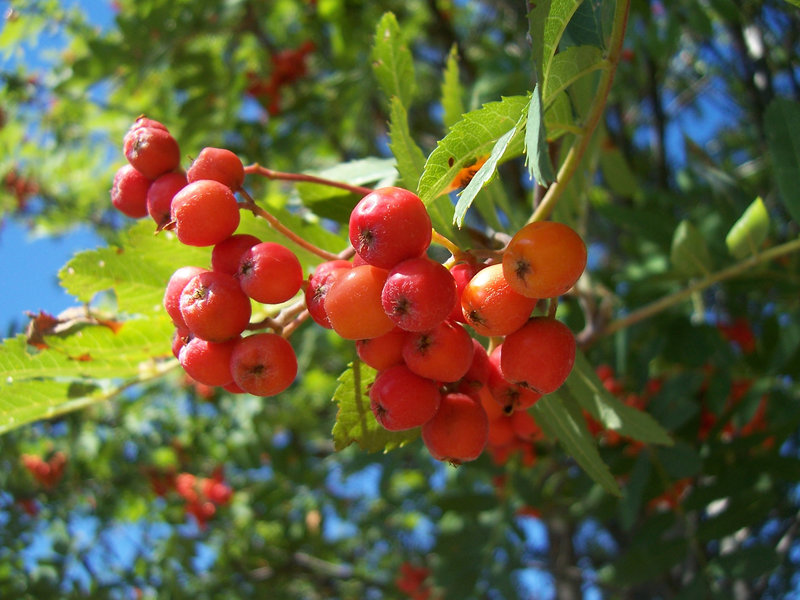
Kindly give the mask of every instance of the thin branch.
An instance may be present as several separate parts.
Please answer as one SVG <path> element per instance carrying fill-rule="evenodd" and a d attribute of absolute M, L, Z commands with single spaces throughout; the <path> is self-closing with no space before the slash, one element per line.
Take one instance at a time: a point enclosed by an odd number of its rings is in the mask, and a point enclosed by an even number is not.
<path fill-rule="evenodd" d="M 353 185 L 343 182 L 336 181 L 308 174 L 298 173 L 291 173 L 272 170 L 262 166 L 257 163 L 244 167 L 245 174 L 256 174 L 272 180 L 277 180 L 297 182 L 311 183 L 345 190 L 360 196 L 364 196 L 375 190 L 371 188 Z"/>

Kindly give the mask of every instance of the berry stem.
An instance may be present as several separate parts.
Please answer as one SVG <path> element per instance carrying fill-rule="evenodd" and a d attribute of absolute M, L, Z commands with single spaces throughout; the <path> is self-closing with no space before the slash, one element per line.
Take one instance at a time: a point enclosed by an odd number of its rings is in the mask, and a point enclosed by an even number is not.
<path fill-rule="evenodd" d="M 333 260 L 339 258 L 339 255 L 327 251 L 316 246 L 305 240 L 283 225 L 279 220 L 266 210 L 256 204 L 252 198 L 243 188 L 238 191 L 246 200 L 239 202 L 240 208 L 249 210 L 255 215 L 263 218 L 277 231 L 299 246 L 320 257 L 326 260 Z"/>
<path fill-rule="evenodd" d="M 364 196 L 372 192 L 373 189 L 332 180 L 308 174 L 283 172 L 270 169 L 255 163 L 244 168 L 245 174 L 257 174 L 272 180 L 278 180 L 298 182 L 312 183 L 346 190 L 360 196 Z"/>
<path fill-rule="evenodd" d="M 791 241 L 771 248 L 763 252 L 751 256 L 728 267 L 694 282 L 684 289 L 661 298 L 619 319 L 613 321 L 598 332 L 597 337 L 607 336 L 640 322 L 652 316 L 689 298 L 694 294 L 722 281 L 733 278 L 750 269 L 784 255 L 800 250 L 800 237 Z"/>
<path fill-rule="evenodd" d="M 432 243 L 440 245 L 447 249 L 453 256 L 456 260 L 464 255 L 460 248 L 453 242 L 433 229 L 432 232 Z"/>
<path fill-rule="evenodd" d="M 618 63 L 620 58 L 627 25 L 630 0 L 616 2 L 613 28 L 609 45 L 610 50 L 606 61 L 606 65 L 602 73 L 595 98 L 581 131 L 576 137 L 556 177 L 556 181 L 550 186 L 528 222 L 544 220 L 549 216 L 576 171 L 591 140 L 593 134 L 603 115 Z"/>

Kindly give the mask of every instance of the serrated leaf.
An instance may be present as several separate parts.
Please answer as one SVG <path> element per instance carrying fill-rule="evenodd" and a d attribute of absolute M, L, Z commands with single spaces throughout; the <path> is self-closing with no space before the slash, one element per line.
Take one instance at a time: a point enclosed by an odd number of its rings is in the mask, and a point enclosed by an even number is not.
<path fill-rule="evenodd" d="M 397 19 L 393 13 L 386 12 L 376 26 L 374 47 L 372 51 L 373 69 L 380 85 L 389 98 L 396 95 L 405 107 L 408 107 L 416 91 L 413 57 L 403 38 Z"/>
<path fill-rule="evenodd" d="M 389 131 L 390 141 L 390 148 L 396 160 L 396 164 L 400 177 L 400 184 L 408 189 L 415 189 L 425 166 L 425 156 L 412 137 L 408 125 L 407 112 L 399 98 L 394 96 L 390 104 L 390 127 Z"/>
<path fill-rule="evenodd" d="M 494 176 L 499 160 L 504 156 L 513 137 L 518 132 L 520 123 L 515 126 L 497 140 L 488 158 L 478 170 L 464 189 L 459 194 L 459 198 L 455 208 L 453 222 L 460 228 L 463 224 L 464 219 L 466 212 L 476 196 L 486 183 Z"/>
<path fill-rule="evenodd" d="M 725 239 L 726 245 L 731 255 L 738 260 L 757 253 L 759 248 L 766 238 L 769 230 L 769 216 L 762 199 L 758 196 L 731 228 Z"/>
<path fill-rule="evenodd" d="M 548 185 L 555 180 L 555 171 L 549 153 L 546 125 L 544 114 L 544 109 L 541 96 L 541 86 L 537 83 L 534 87 L 528 108 L 525 141 L 526 164 L 531 177 L 542 185 Z"/>
<path fill-rule="evenodd" d="M 443 121 L 446 128 L 450 128 L 460 120 L 465 111 L 463 100 L 464 91 L 460 81 L 457 46 L 454 44 L 449 52 L 444 72 L 441 94 L 441 99 L 443 111 Z"/>
<path fill-rule="evenodd" d="M 589 432 L 578 405 L 570 396 L 555 392 L 540 399 L 532 408 L 537 422 L 548 437 L 556 439 L 592 479 L 613 495 L 620 496 L 621 492 L 617 483 L 600 456 L 594 439 Z"/>
<path fill-rule="evenodd" d="M 418 186 L 418 194 L 427 205 L 447 190 L 448 186 L 464 167 L 471 165 L 480 157 L 489 155 L 499 138 L 515 127 L 528 104 L 528 96 L 512 96 L 504 98 L 500 101 L 488 103 L 481 108 L 466 114 L 437 145 L 426 161 L 424 170 Z M 518 156 L 522 150 L 521 140 L 510 145 L 506 151 L 507 157 Z"/>
<path fill-rule="evenodd" d="M 382 451 L 386 452 L 405 445 L 419 437 L 419 428 L 398 432 L 391 432 L 383 428 L 376 420 L 370 407 L 370 400 L 367 391 L 375 376 L 375 370 L 359 362 L 354 362 L 338 379 L 339 384 L 332 399 L 339 406 L 333 430 L 334 446 L 337 452 L 355 442 L 364 450 L 370 452 Z"/>
<path fill-rule="evenodd" d="M 687 277 L 702 276 L 706 275 L 712 271 L 711 257 L 703 236 L 697 228 L 687 220 L 682 220 L 675 230 L 672 241 L 670 258 L 672 266 L 677 272 Z"/>
<path fill-rule="evenodd" d="M 764 118 L 764 125 L 770 154 L 780 197 L 790 215 L 796 222 L 800 224 L 800 191 L 797 186 L 797 182 L 800 178 L 800 103 L 783 98 L 779 98 L 772 101 L 767 108 Z"/>
<path fill-rule="evenodd" d="M 541 70 L 542 76 L 539 80 L 545 83 L 549 76 L 550 65 L 563 35 L 571 19 L 583 0 L 557 0 L 546 3 L 546 13 L 540 35 L 542 35 L 542 45 Z M 541 19 L 538 2 L 536 7 L 532 13 L 534 18 Z M 532 37 L 540 33 L 531 25 L 531 31 Z M 537 60 L 535 53 L 533 58 Z"/>
<path fill-rule="evenodd" d="M 607 64 L 600 49 L 594 46 L 575 46 L 558 53 L 553 58 L 550 65 L 548 77 L 544 83 L 542 93 L 545 111 L 561 91 L 565 90 L 574 82 L 589 73 L 606 68 Z"/>
<path fill-rule="evenodd" d="M 623 403 L 606 389 L 583 353 L 579 351 L 576 355 L 574 367 L 565 383 L 566 391 L 577 400 L 578 404 L 607 429 L 614 430 L 620 434 L 646 443 L 672 445 L 673 441 L 667 431 L 654 419 L 648 414 Z"/>

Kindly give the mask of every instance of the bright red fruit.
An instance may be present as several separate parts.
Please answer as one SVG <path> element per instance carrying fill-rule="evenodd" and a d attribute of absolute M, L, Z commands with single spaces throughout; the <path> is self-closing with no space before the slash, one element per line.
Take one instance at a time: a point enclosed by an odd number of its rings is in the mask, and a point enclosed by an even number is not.
<path fill-rule="evenodd" d="M 175 172 L 171 172 L 160 176 L 154 181 L 148 190 L 147 194 L 146 203 L 147 212 L 155 222 L 159 231 L 171 221 L 171 208 L 172 200 L 179 190 L 187 185 L 187 180 L 184 174 Z"/>
<path fill-rule="evenodd" d="M 140 218 L 147 215 L 147 194 L 152 182 L 146 177 L 130 165 L 122 165 L 115 174 L 110 194 L 112 205 L 118 210 L 127 216 L 133 218 Z"/>
<path fill-rule="evenodd" d="M 179 361 L 185 372 L 197 382 L 211 386 L 221 386 L 230 383 L 233 379 L 230 368 L 231 355 L 237 342 L 238 338 L 219 343 L 210 342 L 196 337 L 185 344 L 179 353 Z"/>
<path fill-rule="evenodd" d="M 236 154 L 227 149 L 207 147 L 202 150 L 189 167 L 186 175 L 189 182 L 206 179 L 220 182 L 226 185 L 233 191 L 239 190 L 242 186 L 245 176 L 243 164 Z"/>
<path fill-rule="evenodd" d="M 542 394 L 552 393 L 562 385 L 571 371 L 575 360 L 576 342 L 572 331 L 563 323 L 553 318 L 543 317 L 533 317 L 521 328 L 505 338 L 501 358 L 501 369 L 504 377 L 511 382 L 517 383 Z"/>
<path fill-rule="evenodd" d="M 274 242 L 262 242 L 245 250 L 240 260 L 237 276 L 242 289 L 248 296 L 259 302 L 267 304 L 278 304 L 289 300 L 299 291 L 304 279 L 303 270 L 298 258 L 289 248 Z"/>
<path fill-rule="evenodd" d="M 372 411 L 379 423 L 388 431 L 398 431 L 410 429 L 422 425 L 434 416 L 439 406 L 441 396 L 438 386 L 434 381 L 416 374 L 403 365 L 396 365 L 379 373 L 369 390 Z"/>
<path fill-rule="evenodd" d="M 168 314 L 178 329 L 188 329 L 180 309 L 180 302 L 181 294 L 187 283 L 195 276 L 208 270 L 203 268 L 194 266 L 184 266 L 177 269 L 172 275 L 167 283 L 163 300 L 163 304 Z"/>
<path fill-rule="evenodd" d="M 216 244 L 212 251 L 211 260 L 212 270 L 223 272 L 236 276 L 242 256 L 248 249 L 262 242 L 258 237 L 248 234 L 235 234 Z"/>
<path fill-rule="evenodd" d="M 404 363 L 403 354 L 403 347 L 405 339 L 408 333 L 398 328 L 396 328 L 385 334 L 374 338 L 358 340 L 356 342 L 356 350 L 359 357 L 365 364 L 379 371 L 381 371 L 395 365 Z"/>
<path fill-rule="evenodd" d="M 188 184 L 173 197 L 171 209 L 177 237 L 182 243 L 192 246 L 212 246 L 226 239 L 236 231 L 240 221 L 239 209 L 236 198 L 230 188 L 219 182 L 211 180 L 200 180 Z"/>
<path fill-rule="evenodd" d="M 381 293 L 388 274 L 386 270 L 367 264 L 355 267 L 336 276 L 325 297 L 324 308 L 333 329 L 341 338 L 354 340 L 374 338 L 389 332 L 395 327 L 381 306 Z"/>
<path fill-rule="evenodd" d="M 422 438 L 425 445 L 434 458 L 456 465 L 477 459 L 487 445 L 489 426 L 487 414 L 482 405 L 468 395 L 460 393 L 450 393 L 443 396 L 438 410 L 434 417 L 422 426 Z"/>
<path fill-rule="evenodd" d="M 345 270 L 349 270 L 353 265 L 348 260 L 329 260 L 318 265 L 308 279 L 307 285 L 304 291 L 306 306 L 311 317 L 316 323 L 327 329 L 333 328 L 324 307 L 325 297 L 337 274 Z"/>
<path fill-rule="evenodd" d="M 296 377 L 298 368 L 296 356 L 292 347 L 288 341 L 279 335 L 271 333 L 260 333 L 239 339 L 231 358 L 231 370 L 235 383 L 245 392 L 259 396 L 272 396 L 280 393 L 288 388 Z"/>
<path fill-rule="evenodd" d="M 417 333 L 410 333 L 406 336 L 403 347 L 403 357 L 406 364 L 411 370 L 420 375 L 442 382 L 455 382 L 462 378 L 467 372 L 472 362 L 474 351 L 473 341 L 466 329 L 461 324 L 450 322 L 444 322 L 430 331 Z"/>
<path fill-rule="evenodd" d="M 193 277 L 185 286 L 180 297 L 180 312 L 188 329 L 197 337 L 211 342 L 223 342 L 239 335 L 247 328 L 251 314 L 251 305 L 250 300 L 240 287 L 235 278 L 227 274 L 213 271 L 205 271 Z"/>
<path fill-rule="evenodd" d="M 456 288 L 455 281 L 449 270 L 439 263 L 424 257 L 403 260 L 390 270 L 381 295 L 382 306 L 391 320 L 403 330 L 419 332 L 431 330 L 444 321 L 451 311 L 456 299 Z"/>
<path fill-rule="evenodd" d="M 396 187 L 384 187 L 376 190 L 362 198 L 351 213 L 349 223 L 349 238 L 357 253 L 369 264 L 386 269 L 390 269 L 403 260 L 418 257 L 425 253 L 431 241 L 432 234 L 431 221 L 424 204 L 418 196 L 407 190 Z"/>
<path fill-rule="evenodd" d="M 126 133 L 123 144 L 123 151 L 130 164 L 150 180 L 155 180 L 158 176 L 176 169 L 180 163 L 180 151 L 178 143 L 166 129 L 145 126 L 132 129 Z"/>

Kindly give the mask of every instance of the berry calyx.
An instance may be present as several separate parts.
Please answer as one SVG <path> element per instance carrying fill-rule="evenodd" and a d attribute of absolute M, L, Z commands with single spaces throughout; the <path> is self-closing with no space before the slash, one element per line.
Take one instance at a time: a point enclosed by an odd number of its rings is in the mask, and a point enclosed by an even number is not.
<path fill-rule="evenodd" d="M 251 301 L 242 290 L 235 278 L 227 274 L 213 271 L 203 271 L 189 280 L 180 295 L 180 311 L 186 326 L 196 337 L 213 342 L 223 342 L 239 335 L 247 328 L 251 314 Z"/>
<path fill-rule="evenodd" d="M 404 260 L 390 270 L 381 295 L 382 306 L 391 320 L 403 330 L 416 332 L 427 331 L 442 323 L 449 315 L 456 299 L 456 285 L 450 271 L 442 265 L 425 257 Z"/>

